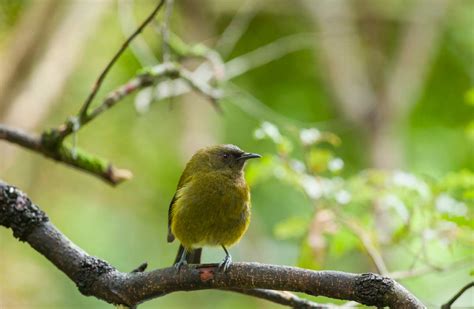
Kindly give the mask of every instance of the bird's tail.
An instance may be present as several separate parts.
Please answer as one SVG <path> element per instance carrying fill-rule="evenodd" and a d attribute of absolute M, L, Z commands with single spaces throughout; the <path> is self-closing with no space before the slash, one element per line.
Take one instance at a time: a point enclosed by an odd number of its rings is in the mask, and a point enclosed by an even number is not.
<path fill-rule="evenodd" d="M 188 251 L 186 258 L 187 263 L 190 264 L 200 264 L 201 262 L 201 258 L 202 248 L 199 248 L 195 249 Z M 179 262 L 184 250 L 184 247 L 180 244 L 174 263 L 175 264 Z"/>

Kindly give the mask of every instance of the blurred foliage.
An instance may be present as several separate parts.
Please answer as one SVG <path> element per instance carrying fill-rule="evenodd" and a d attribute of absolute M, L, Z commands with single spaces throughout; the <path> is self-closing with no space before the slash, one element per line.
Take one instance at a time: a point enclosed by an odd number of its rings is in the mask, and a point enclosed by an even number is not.
<path fill-rule="evenodd" d="M 406 119 L 397 124 L 405 166 L 399 170 L 377 170 L 371 168 L 367 133 L 344 119 L 327 84 L 323 62 L 311 48 L 291 53 L 239 76 L 223 86 L 228 94 L 220 103 L 225 112 L 218 117 L 210 104 L 195 94 L 158 101 L 145 92 L 135 98 L 129 97 L 78 133 L 79 145 L 133 171 L 136 178 L 113 189 L 94 178 L 27 152 L 19 152 L 15 167 L 3 172 L 1 178 L 20 187 L 47 212 L 52 221 L 72 240 L 91 254 L 105 259 L 123 271 L 129 271 L 147 259 L 151 269 L 170 265 L 178 248 L 165 242 L 168 205 L 183 167 L 195 147 L 209 141 L 236 144 L 246 150 L 264 154 L 262 160 L 249 163 L 245 176 L 252 187 L 253 216 L 249 230 L 239 245 L 231 249 L 234 259 L 301 266 L 310 268 L 360 272 L 377 271 L 367 246 L 383 257 L 389 273 L 409 272 L 401 282 L 429 306 L 438 306 L 452 296 L 469 278 L 473 262 L 474 163 L 474 87 L 472 24 L 473 1 L 459 0 L 452 6 L 440 46 L 421 96 Z M 29 247 L 17 241 L 4 228 L 0 233 L 0 308 L 71 307 L 108 308 L 107 304 L 80 295 L 72 282 Z M 75 114 L 100 70 L 123 41 L 117 10 L 109 10 L 85 50 L 59 101 L 39 129 L 56 126 L 69 116 Z M 286 1 L 274 0 L 264 3 L 226 60 L 235 58 L 284 36 L 312 31 L 313 22 L 301 5 Z M 199 55 L 209 51 L 197 42 L 204 36 L 206 46 L 212 47 L 212 41 L 224 31 L 241 5 L 238 1 L 205 1 L 196 9 L 192 1 L 176 2 L 171 28 L 182 41 L 178 53 L 197 45 Z M 278 308 L 276 304 L 220 291 L 202 291 L 190 293 L 176 293 L 143 304 L 144 308 L 180 308 L 192 306 L 199 308 Z M 389 50 L 396 44 L 403 19 L 415 2 L 405 0 L 386 2 L 366 0 L 376 15 L 388 19 L 391 26 L 385 38 Z M 134 52 L 128 49 L 113 68 L 98 96 L 102 96 L 143 70 Z M 19 16 L 33 1 L 0 1 L 0 52 L 4 51 Z M 158 60 L 162 53 L 159 28 L 150 26 L 143 35 Z M 140 0 L 133 5 L 135 16 L 146 16 L 155 2 Z M 155 101 L 146 112 L 136 116 L 133 101 Z M 220 249 L 204 249 L 204 262 L 222 259 Z M 196 65 L 195 58 L 184 62 L 191 67 Z M 473 300 L 463 299 L 460 304 L 471 305 Z M 318 302 L 335 300 L 316 298 Z"/>
<path fill-rule="evenodd" d="M 9 28 L 11 28 L 15 23 L 18 17 L 29 1 L 27 0 L 18 0 L 14 1 L 6 0 L 0 0 L 0 42 L 3 42 L 4 38 L 7 36 Z"/>
<path fill-rule="evenodd" d="M 343 160 L 337 157 L 337 148 L 340 143 L 339 138 L 332 133 L 322 132 L 315 128 L 299 130 L 299 138 L 283 136 L 275 125 L 265 122 L 255 132 L 256 139 L 270 139 L 275 145 L 275 155 L 269 154 L 262 160 L 249 167 L 248 176 L 251 183 L 265 182 L 268 177 L 275 177 L 289 184 L 306 195 L 313 205 L 313 218 L 289 217 L 275 226 L 274 235 L 279 239 L 296 239 L 299 243 L 303 239 L 317 238 L 322 243 L 314 243 L 314 248 L 327 251 L 332 246 L 345 245 L 335 249 L 338 254 L 351 254 L 351 250 L 361 250 L 352 243 L 359 242 L 357 229 L 353 229 L 356 237 L 350 237 L 346 234 L 355 220 L 360 225 L 365 226 L 376 247 L 384 246 L 382 252 L 399 243 L 410 246 L 422 238 L 426 246 L 431 242 L 438 242 L 449 247 L 454 241 L 459 245 L 473 246 L 474 242 L 472 231 L 474 227 L 472 219 L 474 210 L 474 173 L 468 170 L 450 173 L 440 179 L 423 177 L 403 171 L 365 170 L 346 178 L 340 177 L 344 164 Z M 387 218 L 383 227 L 376 227 L 375 212 L 382 212 Z M 297 154 L 296 147 L 300 148 L 300 155 Z M 330 241 L 322 241 L 329 235 Z M 311 231 L 313 225 L 318 228 Z M 306 249 L 303 243 L 302 252 Z"/>

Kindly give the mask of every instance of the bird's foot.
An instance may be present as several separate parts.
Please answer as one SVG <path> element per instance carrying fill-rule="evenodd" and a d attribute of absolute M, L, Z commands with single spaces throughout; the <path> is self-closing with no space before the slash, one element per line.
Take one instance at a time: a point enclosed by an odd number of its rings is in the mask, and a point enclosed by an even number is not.
<path fill-rule="evenodd" d="M 182 266 L 186 265 L 188 264 L 186 260 L 180 260 L 180 261 L 175 264 L 174 263 L 174 268 L 175 268 L 177 273 L 179 273 L 180 270 Z"/>
<path fill-rule="evenodd" d="M 228 270 L 232 263 L 232 257 L 230 255 L 226 255 L 226 256 L 223 261 L 219 264 L 218 269 L 218 270 L 222 272 L 226 272 Z"/>

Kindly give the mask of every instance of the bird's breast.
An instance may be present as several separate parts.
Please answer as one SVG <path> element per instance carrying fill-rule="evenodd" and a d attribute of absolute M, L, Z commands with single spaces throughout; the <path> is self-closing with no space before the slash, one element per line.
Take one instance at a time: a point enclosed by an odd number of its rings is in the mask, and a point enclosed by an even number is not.
<path fill-rule="evenodd" d="M 173 231 L 178 238 L 185 238 L 192 239 L 192 243 L 215 245 L 224 244 L 229 245 L 238 241 L 248 227 L 250 212 L 250 196 L 248 187 L 243 177 L 222 177 L 222 175 L 211 174 L 206 175 L 202 175 L 193 179 L 178 191 L 177 201 L 173 210 Z"/>

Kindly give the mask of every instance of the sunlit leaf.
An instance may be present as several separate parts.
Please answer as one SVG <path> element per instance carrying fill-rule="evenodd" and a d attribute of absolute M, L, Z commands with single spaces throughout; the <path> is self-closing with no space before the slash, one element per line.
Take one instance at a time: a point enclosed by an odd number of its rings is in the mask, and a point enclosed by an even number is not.
<path fill-rule="evenodd" d="M 326 149 L 312 148 L 309 153 L 308 156 L 308 161 L 309 169 L 313 172 L 317 174 L 325 172 L 327 170 L 329 162 L 333 157 L 332 152 Z"/>

